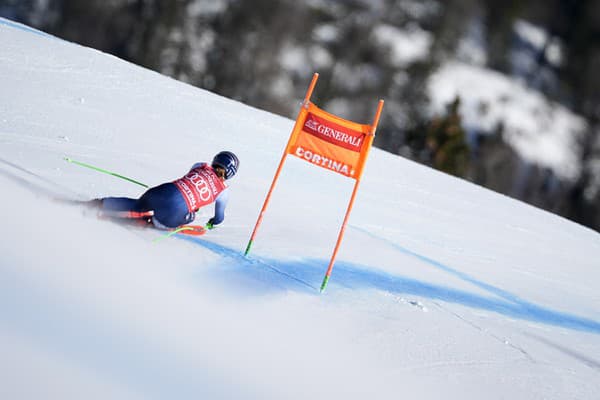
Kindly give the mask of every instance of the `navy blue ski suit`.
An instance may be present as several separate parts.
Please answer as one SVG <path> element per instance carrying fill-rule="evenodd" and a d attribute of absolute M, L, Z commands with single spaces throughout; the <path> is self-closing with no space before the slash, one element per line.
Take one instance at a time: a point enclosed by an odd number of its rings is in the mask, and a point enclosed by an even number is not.
<path fill-rule="evenodd" d="M 175 181 L 162 184 L 149 189 L 139 199 L 123 197 L 108 197 L 101 199 L 101 213 L 111 217 L 111 212 L 121 212 L 126 211 L 141 212 L 154 211 L 151 222 L 160 229 L 174 228 L 192 222 L 198 209 L 214 202 L 215 206 L 214 216 L 209 220 L 210 224 L 217 225 L 224 221 L 225 210 L 229 197 L 229 191 L 223 180 L 217 176 L 211 166 L 205 163 L 196 163 L 185 176 Z"/>

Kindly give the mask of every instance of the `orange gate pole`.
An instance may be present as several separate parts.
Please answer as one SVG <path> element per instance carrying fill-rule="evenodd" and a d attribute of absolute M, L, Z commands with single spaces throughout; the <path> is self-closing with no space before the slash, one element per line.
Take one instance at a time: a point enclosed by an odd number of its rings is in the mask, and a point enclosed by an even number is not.
<path fill-rule="evenodd" d="M 361 166 L 360 175 L 357 177 L 349 204 L 339 233 L 338 238 L 325 275 L 320 288 L 321 293 L 324 291 L 330 278 L 337 254 L 344 235 L 351 210 L 352 210 L 362 175 L 363 169 Z M 383 107 L 384 101 L 379 99 L 378 107 L 371 127 L 365 152 L 362 156 L 363 167 L 371 147 Z"/>
<path fill-rule="evenodd" d="M 271 185 L 264 202 L 256 223 L 250 239 L 247 245 L 244 255 L 248 255 L 257 233 L 258 229 L 262 222 L 263 217 L 278 179 L 287 156 L 287 149 L 301 128 L 301 117 L 305 112 L 317 82 L 319 74 L 314 72 L 311 82 L 307 91 L 301 108 L 299 112 L 293 129 L 277 169 Z"/>

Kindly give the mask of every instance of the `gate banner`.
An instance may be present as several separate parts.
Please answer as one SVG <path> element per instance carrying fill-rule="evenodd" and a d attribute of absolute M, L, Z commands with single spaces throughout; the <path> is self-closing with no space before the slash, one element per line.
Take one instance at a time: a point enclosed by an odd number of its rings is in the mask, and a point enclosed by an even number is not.
<path fill-rule="evenodd" d="M 367 138 L 372 135 L 372 126 L 353 122 L 341 118 L 322 110 L 312 103 L 308 101 L 301 111 L 286 150 L 287 154 L 292 154 L 313 164 L 355 179 L 359 179 L 371 141 Z"/>

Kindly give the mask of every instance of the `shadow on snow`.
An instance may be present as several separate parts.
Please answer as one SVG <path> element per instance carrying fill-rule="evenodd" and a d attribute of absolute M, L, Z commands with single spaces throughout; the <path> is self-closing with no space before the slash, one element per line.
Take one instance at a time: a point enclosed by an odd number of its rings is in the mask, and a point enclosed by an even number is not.
<path fill-rule="evenodd" d="M 534 304 L 504 290 L 479 280 L 433 259 L 419 254 L 387 240 L 365 232 L 378 239 L 383 240 L 404 254 L 415 258 L 428 265 L 439 269 L 490 293 L 489 297 L 467 291 L 430 283 L 398 275 L 375 270 L 370 266 L 341 261 L 337 261 L 327 290 L 334 293 L 341 288 L 364 289 L 374 289 L 397 294 L 412 295 L 494 312 L 513 318 L 591 333 L 600 334 L 600 322 Z M 307 259 L 284 261 L 254 256 L 245 257 L 241 251 L 199 238 L 180 235 L 180 239 L 190 241 L 232 261 L 219 266 L 219 270 L 214 272 L 225 282 L 239 285 L 251 294 L 293 290 L 314 294 L 319 294 L 319 287 L 329 260 Z"/>

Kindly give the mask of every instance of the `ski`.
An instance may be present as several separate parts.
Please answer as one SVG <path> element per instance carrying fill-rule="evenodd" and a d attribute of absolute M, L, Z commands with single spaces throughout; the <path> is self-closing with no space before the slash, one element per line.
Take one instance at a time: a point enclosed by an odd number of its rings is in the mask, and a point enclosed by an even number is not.
<path fill-rule="evenodd" d="M 176 234 L 181 234 L 186 235 L 197 236 L 204 235 L 207 229 L 203 226 L 199 225 L 184 225 L 177 228 L 171 229 L 168 232 L 153 240 L 154 243 L 161 241 L 170 237 Z"/>
<path fill-rule="evenodd" d="M 56 199 L 62 203 L 78 205 L 84 206 L 87 209 L 93 209 L 96 217 L 101 220 L 107 220 L 125 226 L 147 229 L 152 229 L 163 232 L 161 236 L 153 241 L 158 241 L 172 236 L 176 234 L 180 234 L 190 236 L 200 236 L 205 234 L 208 230 L 202 225 L 183 225 L 176 228 L 166 229 L 160 229 L 155 227 L 152 223 L 152 218 L 154 215 L 154 210 L 144 211 L 122 211 L 98 209 L 96 205 L 93 201 L 82 201 L 76 200 Z"/>
<path fill-rule="evenodd" d="M 150 218 L 154 215 L 154 211 L 146 211 L 142 212 L 132 211 L 119 211 L 105 210 L 101 210 L 97 213 L 99 218 L 106 218 L 129 219 L 139 219 L 143 220 L 149 218 Z"/>
<path fill-rule="evenodd" d="M 184 225 L 170 231 L 173 231 L 171 232 L 194 236 L 199 236 L 204 235 L 207 231 L 207 230 L 204 226 L 200 225 Z"/>

